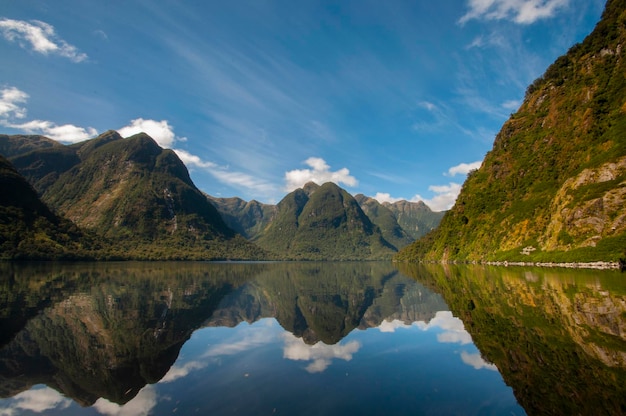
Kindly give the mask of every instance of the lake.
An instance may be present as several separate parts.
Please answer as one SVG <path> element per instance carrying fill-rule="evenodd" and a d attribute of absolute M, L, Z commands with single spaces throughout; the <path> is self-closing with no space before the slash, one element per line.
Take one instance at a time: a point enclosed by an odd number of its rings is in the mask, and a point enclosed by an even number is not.
<path fill-rule="evenodd" d="M 415 415 L 626 414 L 626 275 L 613 271 L 567 270 L 470 266 L 398 265 L 382 262 L 291 262 L 281 263 L 123 262 L 62 264 L 52 263 L 0 264 L 0 415 L 27 414 L 134 415 L 154 414 L 327 415 Z"/>

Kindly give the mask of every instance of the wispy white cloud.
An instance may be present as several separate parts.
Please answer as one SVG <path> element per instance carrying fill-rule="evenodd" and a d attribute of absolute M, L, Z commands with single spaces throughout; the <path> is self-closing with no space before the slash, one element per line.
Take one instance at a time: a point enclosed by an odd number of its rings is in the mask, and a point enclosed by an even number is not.
<path fill-rule="evenodd" d="M 273 195 L 278 187 L 257 176 L 248 173 L 230 170 L 229 168 L 210 161 L 203 160 L 200 156 L 193 154 L 186 150 L 178 148 L 172 149 L 189 169 L 199 168 L 209 173 L 220 182 L 226 185 L 253 191 L 258 194 L 267 195 Z M 146 133 L 154 139 L 161 147 L 170 148 L 175 144 L 179 142 L 187 142 L 188 138 L 176 136 L 174 129 L 166 119 L 161 121 L 140 118 L 132 120 L 130 124 L 117 130 L 124 138 L 142 132 Z"/>
<path fill-rule="evenodd" d="M 242 172 L 232 171 L 227 167 L 221 166 L 213 162 L 203 160 L 198 156 L 192 154 L 185 150 L 179 149 L 173 149 L 190 171 L 195 168 L 199 168 L 209 173 L 221 183 L 238 188 L 244 188 L 255 193 L 269 196 L 274 194 L 277 190 L 277 186 L 257 176 Z"/>
<path fill-rule="evenodd" d="M 159 382 L 162 383 L 166 383 L 174 381 L 178 379 L 183 378 L 193 371 L 202 369 L 208 366 L 209 362 L 205 360 L 203 361 L 191 361 L 186 363 L 182 365 L 174 365 L 170 368 L 166 374 Z"/>
<path fill-rule="evenodd" d="M 185 377 L 192 372 L 206 368 L 211 363 L 210 359 L 219 358 L 217 357 L 239 354 L 262 346 L 275 341 L 277 327 L 274 320 L 265 318 L 252 325 L 244 323 L 233 329 L 240 335 L 235 335 L 226 339 L 221 343 L 212 345 L 195 360 L 189 361 L 185 363 L 173 365 L 159 383 L 168 383 Z"/>
<path fill-rule="evenodd" d="M 460 18 L 459 23 L 463 24 L 472 19 L 497 20 L 509 20 L 519 24 L 532 24 L 538 20 L 553 17 L 558 9 L 563 8 L 568 5 L 569 0 L 469 0 L 468 4 L 469 10 Z"/>
<path fill-rule="evenodd" d="M 57 35 L 53 26 L 47 23 L 36 20 L 26 21 L 0 18 L 0 32 L 5 39 L 12 42 L 17 42 L 22 48 L 31 50 L 44 55 L 58 55 L 67 58 L 76 63 L 85 61 L 88 58 L 86 54 L 79 52 L 75 46 L 69 44 Z"/>
<path fill-rule="evenodd" d="M 353 355 L 360 349 L 361 345 L 358 341 L 352 341 L 342 344 L 327 345 L 320 341 L 313 345 L 308 345 L 301 339 L 288 332 L 282 334 L 285 343 L 283 351 L 283 357 L 287 359 L 298 361 L 312 361 L 305 369 L 310 373 L 317 373 L 322 372 L 331 364 L 333 359 L 340 359 L 346 361 L 350 361 Z"/>
<path fill-rule="evenodd" d="M 298 169 L 286 172 L 284 177 L 285 179 L 285 191 L 292 191 L 301 187 L 308 182 L 312 181 L 320 185 L 326 182 L 333 182 L 337 184 L 341 184 L 354 187 L 358 185 L 356 178 L 350 175 L 350 171 L 346 168 L 342 168 L 336 171 L 331 171 L 329 166 L 324 159 L 315 157 L 309 157 L 304 163 L 313 169 Z"/>
<path fill-rule="evenodd" d="M 479 169 L 482 164 L 482 160 L 469 163 L 461 163 L 448 169 L 447 173 L 444 175 L 453 177 L 458 174 L 467 175 L 471 170 Z"/>
<path fill-rule="evenodd" d="M 41 120 L 22 121 L 27 115 L 27 108 L 20 105 L 26 103 L 29 97 L 27 93 L 15 87 L 5 87 L 0 92 L 0 126 L 2 126 L 20 130 L 28 134 L 40 134 L 48 137 L 54 140 L 65 143 L 74 143 L 83 141 L 98 135 L 97 129 L 90 127 L 85 128 L 69 124 L 59 125 L 51 121 Z"/>
<path fill-rule="evenodd" d="M 196 167 L 209 170 L 218 168 L 218 165 L 212 162 L 203 160 L 198 156 L 192 154 L 185 150 L 181 149 L 173 149 L 173 150 L 185 165 L 190 169 Z"/>
<path fill-rule="evenodd" d="M 502 107 L 508 110 L 514 110 L 518 109 L 521 104 L 521 101 L 519 100 L 507 100 L 501 104 Z"/>
<path fill-rule="evenodd" d="M 123 405 L 111 402 L 103 398 L 99 398 L 92 406 L 101 414 L 109 416 L 146 416 L 150 414 L 157 403 L 157 396 L 155 388 L 151 385 L 147 385 L 131 400 Z"/>

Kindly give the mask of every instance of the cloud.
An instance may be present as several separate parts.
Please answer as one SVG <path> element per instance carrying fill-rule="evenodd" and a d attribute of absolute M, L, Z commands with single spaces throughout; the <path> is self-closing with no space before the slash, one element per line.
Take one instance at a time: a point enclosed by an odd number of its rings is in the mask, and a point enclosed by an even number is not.
<path fill-rule="evenodd" d="M 149 119 L 138 118 L 131 121 L 129 125 L 117 130 L 119 134 L 124 137 L 128 137 L 142 132 L 147 134 L 151 137 L 163 148 L 171 148 L 176 141 L 185 141 L 188 139 L 176 137 L 172 127 L 167 120 L 158 121 Z"/>
<path fill-rule="evenodd" d="M 388 193 L 377 192 L 373 198 L 382 203 L 387 202 L 392 203 L 404 200 L 412 202 L 417 202 L 421 201 L 434 211 L 442 211 L 450 209 L 454 204 L 462 188 L 462 184 L 454 182 L 450 182 L 446 185 L 430 185 L 427 189 L 435 194 L 432 198 L 426 198 L 418 194 L 411 198 L 393 197 Z M 469 163 L 463 163 L 449 168 L 444 176 L 452 177 L 459 174 L 464 175 L 468 174 L 472 170 L 480 168 L 482 161 L 476 161 Z"/>
<path fill-rule="evenodd" d="M 5 39 L 11 42 L 17 42 L 23 49 L 30 49 L 35 52 L 45 55 L 57 55 L 68 58 L 72 61 L 77 63 L 85 61 L 88 56 L 84 53 L 80 53 L 76 47 L 69 44 L 56 35 L 54 27 L 44 22 L 36 20 L 25 21 L 2 18 L 0 21 L 0 32 Z"/>
<path fill-rule="evenodd" d="M 569 0 L 469 0 L 468 4 L 469 9 L 465 15 L 460 18 L 459 23 L 463 24 L 472 19 L 497 20 L 510 20 L 519 24 L 532 24 L 538 20 L 552 17 L 558 9 L 568 5 Z"/>
<path fill-rule="evenodd" d="M 60 142 L 69 143 L 74 143 L 83 141 L 92 138 L 98 134 L 97 129 L 90 127 L 84 128 L 70 124 L 58 125 L 51 121 L 39 120 L 35 120 L 23 122 L 16 122 L 25 118 L 27 114 L 27 109 L 19 105 L 27 102 L 29 95 L 15 87 L 7 87 L 0 90 L 0 126 L 21 130 L 28 134 L 40 134 Z"/>
<path fill-rule="evenodd" d="M 404 322 L 396 319 L 395 319 L 391 321 L 384 320 L 381 323 L 378 327 L 379 331 L 385 333 L 391 333 L 395 332 L 396 329 L 401 328 L 410 328 L 412 325 L 405 324 Z"/>
<path fill-rule="evenodd" d="M 249 189 L 258 193 L 273 194 L 277 187 L 256 176 L 242 172 L 230 171 L 227 167 L 221 166 L 213 162 L 204 160 L 199 156 L 182 149 L 172 147 L 176 142 L 186 142 L 188 138 L 176 136 L 174 129 L 166 119 L 160 121 L 149 119 L 138 118 L 131 121 L 129 125 L 118 129 L 118 133 L 125 138 L 142 132 L 147 134 L 155 140 L 161 147 L 172 149 L 189 169 L 197 168 L 202 169 L 209 173 L 220 182 L 230 186 Z"/>
<path fill-rule="evenodd" d="M 131 400 L 124 405 L 120 405 L 103 398 L 100 398 L 92 405 L 99 413 L 110 416 L 144 416 L 152 413 L 152 409 L 157 405 L 157 397 L 155 389 L 153 385 L 147 385 Z"/>
<path fill-rule="evenodd" d="M 392 203 L 404 200 L 411 202 L 424 202 L 432 211 L 442 211 L 450 209 L 454 204 L 459 194 L 462 187 L 462 184 L 451 182 L 447 185 L 432 185 L 427 188 L 436 195 L 431 198 L 426 198 L 418 194 L 417 194 L 411 198 L 393 197 L 388 193 L 377 192 L 373 198 L 377 200 L 381 203 L 387 202 Z"/>
<path fill-rule="evenodd" d="M 172 149 L 189 169 L 200 168 L 204 170 L 213 176 L 220 182 L 230 186 L 249 189 L 258 193 L 271 194 L 276 190 L 276 186 L 256 176 L 241 172 L 231 171 L 224 167 L 212 162 L 203 160 L 198 156 L 181 149 Z"/>
<path fill-rule="evenodd" d="M 474 170 L 479 169 L 482 164 L 482 160 L 469 163 L 462 163 L 458 165 L 452 167 L 448 169 L 446 176 L 454 176 L 458 174 L 467 175 L 470 171 Z"/>
<path fill-rule="evenodd" d="M 91 127 L 85 128 L 70 124 L 58 125 L 50 121 L 38 120 L 34 120 L 25 123 L 17 124 L 4 124 L 5 126 L 22 130 L 29 134 L 39 134 L 60 142 L 67 143 L 78 143 L 92 138 L 98 134 L 97 130 Z"/>
<path fill-rule="evenodd" d="M 27 410 L 32 412 L 39 413 L 52 409 L 62 410 L 70 406 L 72 402 L 71 400 L 64 397 L 57 391 L 48 387 L 38 388 L 22 392 L 14 396 L 13 399 L 16 403 L 13 403 L 11 408 L 0 408 L 0 414 L 5 415 L 10 415 L 17 414 L 16 410 L 18 409 Z"/>
<path fill-rule="evenodd" d="M 385 193 L 377 192 L 373 198 L 377 200 L 378 202 L 382 203 L 387 202 L 392 203 L 400 201 L 401 201 L 405 198 L 397 198 L 391 197 L 390 193 Z"/>
<path fill-rule="evenodd" d="M 286 172 L 284 177 L 286 183 L 285 190 L 289 192 L 301 187 L 308 182 L 312 181 L 320 185 L 326 182 L 333 182 L 336 184 L 342 184 L 353 187 L 358 185 L 358 181 L 352 176 L 347 168 L 343 168 L 336 171 L 330 171 L 330 167 L 323 159 L 315 157 L 309 157 L 304 163 L 313 169 L 298 169 Z"/>
<path fill-rule="evenodd" d="M 436 105 L 430 102 L 426 101 L 421 101 L 423 102 L 418 103 L 419 106 L 429 111 L 433 111 L 437 109 Z"/>
<path fill-rule="evenodd" d="M 461 355 L 462 362 L 471 366 L 477 370 L 482 369 L 486 369 L 492 371 L 498 371 L 496 365 L 487 362 L 482 358 L 480 354 L 476 353 L 472 354 L 462 350 Z"/>
<path fill-rule="evenodd" d="M 284 358 L 297 361 L 312 361 L 305 369 L 310 373 L 317 373 L 322 372 L 331 364 L 333 359 L 340 359 L 346 361 L 350 361 L 353 355 L 360 349 L 361 345 L 358 341 L 351 341 L 345 344 L 327 345 L 320 341 L 314 345 L 308 345 L 301 339 L 288 332 L 282 334 L 285 343 L 283 353 Z"/>
<path fill-rule="evenodd" d="M 463 322 L 460 319 L 453 316 L 451 311 L 438 311 L 433 319 L 432 319 L 427 323 L 420 321 L 413 324 L 424 330 L 428 330 L 432 328 L 441 328 L 443 331 L 437 335 L 437 340 L 441 343 L 457 343 L 464 345 L 472 343 L 471 335 L 465 330 Z"/>
<path fill-rule="evenodd" d="M 460 192 L 462 185 L 451 181 L 448 185 L 431 185 L 428 189 L 436 195 L 431 199 L 423 198 L 418 194 L 411 201 L 417 201 L 421 200 L 433 210 L 436 211 L 448 210 L 453 206 Z"/>
<path fill-rule="evenodd" d="M 208 361 L 191 361 L 181 366 L 179 365 L 173 365 L 166 374 L 159 382 L 162 383 L 166 383 L 174 381 L 180 378 L 184 378 L 190 373 L 195 370 L 199 370 L 204 368 L 208 365 Z"/>
<path fill-rule="evenodd" d="M 519 100 L 507 100 L 501 104 L 502 107 L 509 110 L 514 110 L 518 109 L 521 104 L 521 101 Z"/>
<path fill-rule="evenodd" d="M 178 156 L 185 165 L 189 168 L 193 167 L 197 167 L 205 169 L 212 169 L 217 167 L 216 163 L 204 161 L 198 156 L 181 149 L 172 149 Z"/>
<path fill-rule="evenodd" d="M 263 319 L 252 325 L 243 323 L 235 328 L 236 334 L 224 340 L 222 343 L 213 345 L 198 357 L 199 359 L 180 364 L 173 365 L 159 383 L 168 383 L 187 376 L 191 372 L 204 369 L 211 363 L 210 359 L 218 357 L 238 354 L 261 347 L 274 341 L 276 337 L 275 331 L 277 327 L 272 324 L 276 321 L 272 319 Z M 238 341 L 231 341 L 236 338 Z"/>
<path fill-rule="evenodd" d="M 28 100 L 29 96 L 28 94 L 14 87 L 0 89 L 0 119 L 5 119 L 14 118 L 21 119 L 26 117 L 27 112 L 26 108 L 19 106 L 18 104 L 24 103 Z"/>

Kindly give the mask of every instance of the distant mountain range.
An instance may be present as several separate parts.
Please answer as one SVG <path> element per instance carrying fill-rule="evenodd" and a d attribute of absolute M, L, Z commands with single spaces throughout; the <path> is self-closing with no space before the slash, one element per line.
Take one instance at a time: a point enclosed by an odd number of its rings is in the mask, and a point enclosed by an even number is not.
<path fill-rule="evenodd" d="M 7 227 L 0 229 L 1 259 L 21 258 L 180 259 L 375 259 L 388 258 L 412 241 L 415 235 L 423 234 L 435 227 L 442 213 L 434 213 L 423 204 L 406 202 L 382 205 L 370 198 L 359 195 L 359 201 L 333 183 L 319 185 L 311 183 L 289 194 L 276 206 L 233 198 L 215 198 L 204 194 L 195 187 L 184 164 L 173 151 L 162 148 L 145 133 L 123 139 L 116 131 L 109 131 L 93 139 L 67 146 L 41 136 L 0 135 L 0 150 L 10 160 L 2 159 L 2 182 L 9 188 L 3 201 L 6 213 L 0 220 L 7 224 L 15 223 L 15 215 L 24 217 L 21 228 Z M 63 225 L 63 231 L 41 231 L 45 221 Z M 39 235 L 33 246 L 30 235 Z M 399 220 L 408 225 L 406 231 L 400 226 Z"/>
<path fill-rule="evenodd" d="M 528 87 L 524 101 L 518 111 L 504 124 L 480 169 L 470 174 L 453 208 L 446 214 L 437 230 L 407 248 L 397 256 L 397 260 L 464 261 L 614 261 L 626 256 L 626 37 L 626 3 L 622 0 L 608 0 L 601 20 L 589 36 L 555 61 L 540 78 Z"/>

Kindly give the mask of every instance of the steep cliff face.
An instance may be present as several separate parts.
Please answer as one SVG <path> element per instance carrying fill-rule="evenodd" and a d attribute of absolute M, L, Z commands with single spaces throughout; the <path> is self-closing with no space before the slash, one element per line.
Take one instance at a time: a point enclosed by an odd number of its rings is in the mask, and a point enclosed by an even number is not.
<path fill-rule="evenodd" d="M 455 205 L 443 219 L 438 230 L 410 247 L 400 255 L 400 259 L 457 260 L 616 260 L 626 248 L 625 201 L 626 176 L 624 169 L 626 149 L 626 64 L 624 57 L 626 42 L 626 5 L 623 1 L 609 0 L 602 18 L 594 30 L 581 44 L 574 46 L 529 87 L 523 105 L 503 126 L 479 170 L 469 175 Z"/>

